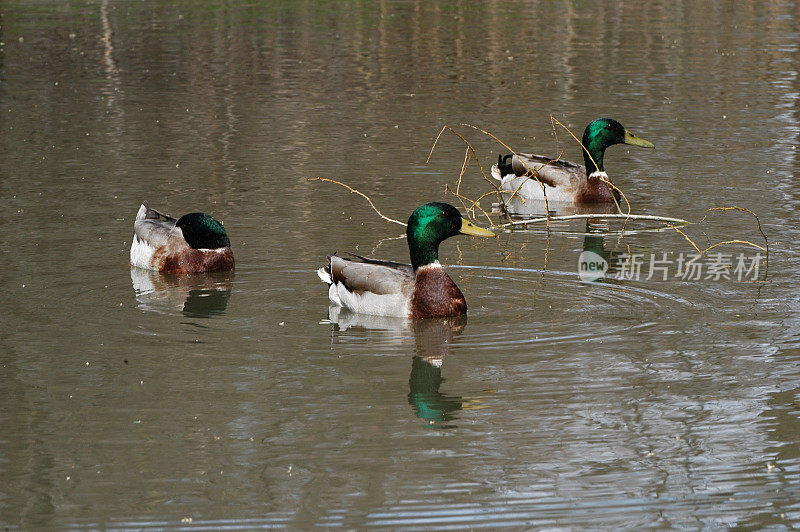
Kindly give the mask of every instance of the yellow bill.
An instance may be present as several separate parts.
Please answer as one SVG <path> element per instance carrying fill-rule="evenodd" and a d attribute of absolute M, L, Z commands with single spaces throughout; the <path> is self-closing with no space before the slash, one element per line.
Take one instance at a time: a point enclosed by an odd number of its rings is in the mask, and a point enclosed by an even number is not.
<path fill-rule="evenodd" d="M 630 145 L 636 146 L 644 148 L 655 148 L 654 144 L 646 140 L 637 137 L 632 133 L 627 130 L 625 132 L 624 143 Z"/>
<path fill-rule="evenodd" d="M 494 233 L 488 230 L 475 225 L 467 219 L 462 217 L 461 222 L 461 228 L 459 232 L 462 234 L 474 236 L 485 237 L 497 237 Z"/>

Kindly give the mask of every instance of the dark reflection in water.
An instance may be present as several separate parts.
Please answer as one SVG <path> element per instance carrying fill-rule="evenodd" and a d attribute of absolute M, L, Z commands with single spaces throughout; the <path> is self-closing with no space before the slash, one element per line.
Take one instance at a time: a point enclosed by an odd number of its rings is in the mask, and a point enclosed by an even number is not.
<path fill-rule="evenodd" d="M 605 260 L 607 267 L 604 273 L 606 277 L 614 276 L 618 271 L 619 267 L 618 258 L 626 252 L 615 249 L 607 249 L 605 245 L 605 239 L 607 235 L 609 227 L 607 223 L 597 220 L 587 219 L 585 225 L 585 234 L 583 244 L 583 252 L 591 252 Z M 580 264 L 578 268 L 583 268 L 584 264 Z M 600 277 L 597 281 L 604 280 Z M 580 256 L 585 258 L 585 255 Z"/>
<path fill-rule="evenodd" d="M 444 380 L 442 376 L 442 366 L 445 356 L 449 353 L 453 339 L 464 331 L 467 319 L 464 315 L 463 317 L 446 320 L 417 320 L 412 325 L 415 338 L 415 355 L 413 356 L 409 387 L 408 401 L 412 406 L 417 417 L 436 423 L 442 428 L 453 428 L 446 423 L 456 418 L 455 412 L 462 409 L 462 398 L 458 396 L 450 396 L 440 392 L 440 386 Z"/>
<path fill-rule="evenodd" d="M 131 277 L 139 309 L 144 311 L 169 314 L 179 311 L 189 318 L 207 318 L 219 316 L 225 313 L 230 297 L 234 272 L 219 272 L 186 275 L 168 274 L 140 268 L 131 268 Z"/>
<path fill-rule="evenodd" d="M 354 328 L 385 332 L 391 343 L 406 344 L 405 340 L 412 336 L 414 345 L 409 385 L 408 401 L 417 417 L 428 421 L 437 428 L 455 428 L 451 421 L 457 419 L 456 413 L 464 408 L 464 404 L 474 409 L 481 402 L 481 398 L 466 398 L 456 395 L 449 395 L 440 391 L 440 387 L 445 380 L 442 376 L 442 367 L 446 358 L 453 348 L 453 342 L 464 331 L 467 321 L 467 316 L 447 319 L 409 320 L 399 318 L 364 315 L 354 313 L 332 305 L 329 309 L 329 319 L 342 333 Z"/>
<path fill-rule="evenodd" d="M 408 399 L 414 410 L 415 416 L 433 422 L 447 422 L 455 419 L 455 412 L 462 410 L 462 398 L 458 396 L 449 396 L 440 392 L 439 388 L 443 381 L 441 367 L 441 359 L 424 359 L 414 355 L 409 383 L 409 392 Z M 454 428 L 453 425 L 437 425 L 441 428 Z"/>
<path fill-rule="evenodd" d="M 610 258 L 611 252 L 605 249 L 604 241 L 607 230 L 607 226 L 604 224 L 593 223 L 592 220 L 587 220 L 585 226 L 585 233 L 583 245 L 583 251 L 592 251 L 607 260 Z"/>

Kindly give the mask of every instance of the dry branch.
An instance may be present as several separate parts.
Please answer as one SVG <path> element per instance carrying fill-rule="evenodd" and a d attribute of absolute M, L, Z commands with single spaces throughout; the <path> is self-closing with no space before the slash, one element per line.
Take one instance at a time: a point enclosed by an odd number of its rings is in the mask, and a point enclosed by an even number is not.
<path fill-rule="evenodd" d="M 552 216 L 519 220 L 491 226 L 496 229 L 517 226 L 522 226 L 533 223 L 540 223 L 548 220 L 553 221 L 557 221 L 581 219 L 619 219 L 642 220 L 658 221 L 666 223 L 690 224 L 691 222 L 679 218 L 665 217 L 653 215 L 640 215 L 620 213 L 615 213 L 605 214 L 600 213 L 596 214 L 584 214 L 568 215 Z"/>
<path fill-rule="evenodd" d="M 468 153 L 471 153 L 474 158 L 484 180 L 491 185 L 498 199 L 499 203 L 503 204 L 502 194 L 500 190 L 487 176 L 480 162 L 479 158 L 475 149 L 462 135 L 457 132 L 450 126 L 444 125 L 437 136 L 427 158 L 426 163 L 429 162 L 431 157 L 440 137 L 445 130 L 448 130 L 463 141 L 467 147 Z M 462 166 L 462 172 L 460 173 L 456 190 L 460 190 L 460 184 L 468 162 L 466 159 L 465 162 Z M 473 208 L 477 206 L 488 219 L 489 215 L 477 204 L 478 200 L 472 202 Z"/>
<path fill-rule="evenodd" d="M 339 181 L 327 178 L 317 177 L 313 178 L 308 178 L 309 181 L 321 181 L 333 183 L 341 186 L 347 189 L 351 192 L 359 195 L 366 199 L 373 210 L 383 219 L 389 222 L 395 223 L 403 226 L 407 226 L 407 224 L 398 220 L 387 217 L 379 211 L 370 198 L 365 194 Z"/>
<path fill-rule="evenodd" d="M 444 125 L 438 134 L 431 148 L 426 162 L 429 162 L 443 133 L 449 131 L 460 139 L 466 146 L 463 162 L 454 188 L 446 183 L 445 192 L 455 196 L 469 217 L 474 218 L 475 209 L 479 209 L 495 230 L 544 222 L 547 224 L 549 241 L 549 222 L 582 219 L 591 219 L 604 220 L 623 219 L 625 224 L 632 220 L 654 221 L 664 223 L 663 229 L 673 229 L 684 237 L 700 256 L 721 245 L 738 244 L 750 246 L 765 252 L 767 262 L 769 257 L 769 246 L 767 237 L 762 228 L 759 217 L 751 210 L 737 206 L 708 208 L 707 213 L 717 211 L 724 212 L 734 210 L 749 213 L 755 218 L 759 231 L 765 242 L 764 247 L 744 239 L 734 239 L 717 242 L 701 249 L 689 235 L 678 226 L 688 225 L 693 222 L 680 218 L 651 215 L 632 214 L 632 206 L 624 192 L 608 180 L 601 178 L 603 182 L 619 193 L 626 203 L 627 212 L 622 212 L 618 200 L 614 199 L 618 212 L 611 214 L 602 214 L 550 215 L 545 192 L 545 213 L 543 217 L 512 221 L 500 224 L 494 224 L 490 215 L 479 205 L 481 200 L 494 194 L 505 214 L 508 202 L 516 196 L 526 181 L 534 178 L 545 191 L 544 183 L 540 179 L 536 169 L 530 168 L 523 183 L 514 191 L 501 191 L 486 174 L 475 149 L 465 137 L 449 126 Z M 491 185 L 492 189 L 473 200 L 461 193 L 461 188 L 464 176 L 473 158 L 484 180 Z M 375 205 L 369 196 L 342 182 L 330 178 L 314 177 L 308 181 L 322 181 L 337 184 L 366 199 L 372 209 L 385 221 L 405 226 L 403 222 L 384 215 Z M 551 124 L 557 140 L 556 124 L 566 130 L 585 152 L 589 152 L 579 139 L 563 124 L 551 115 Z M 472 128 L 493 139 L 513 154 L 519 154 L 490 132 L 469 124 L 461 124 L 466 127 Z M 551 164 L 561 159 L 564 153 L 563 149 L 558 157 L 547 164 Z M 504 199 L 503 194 L 512 193 L 508 200 Z M 705 214 L 698 224 L 702 223 L 709 214 Z M 596 164 L 590 153 L 589 158 Z"/>

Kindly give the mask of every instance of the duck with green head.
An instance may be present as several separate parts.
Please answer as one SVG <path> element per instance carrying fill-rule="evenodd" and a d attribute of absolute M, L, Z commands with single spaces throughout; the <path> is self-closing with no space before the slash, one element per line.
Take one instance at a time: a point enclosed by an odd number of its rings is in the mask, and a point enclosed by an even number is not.
<path fill-rule="evenodd" d="M 585 166 L 562 160 L 554 160 L 545 156 L 530 154 L 513 154 L 498 157 L 498 164 L 493 166 L 491 172 L 493 177 L 500 182 L 500 190 L 513 192 L 522 186 L 518 193 L 527 200 L 544 200 L 546 195 L 548 202 L 579 204 L 613 202 L 620 199 L 619 192 L 605 182 L 610 182 L 604 168 L 604 155 L 607 148 L 616 144 L 624 144 L 645 148 L 655 148 L 652 143 L 636 136 L 621 125 L 618 121 L 608 118 L 601 118 L 593 121 L 585 128 L 582 140 Z M 542 185 L 534 178 L 527 179 L 534 173 L 530 170 L 535 170 Z"/>
<path fill-rule="evenodd" d="M 209 215 L 197 212 L 187 214 L 177 219 L 150 208 L 148 202 L 144 201 L 140 207 L 134 223 L 134 233 L 130 253 L 130 266 L 172 273 L 195 273 L 233 270 L 235 264 L 230 241 L 221 223 Z"/>
<path fill-rule="evenodd" d="M 467 307 L 463 294 L 438 262 L 438 251 L 440 243 L 450 237 L 461 234 L 485 237 L 495 236 L 492 232 L 476 226 L 461 216 L 456 208 L 446 203 L 433 202 L 422 205 L 413 212 L 408 221 L 407 235 L 411 264 L 376 260 L 354 255 L 350 259 L 333 255 L 328 257 L 328 264 L 317 271 L 319 278 L 329 286 L 329 298 L 332 303 L 357 313 L 410 318 L 436 318 L 458 316 L 466 313 Z"/>

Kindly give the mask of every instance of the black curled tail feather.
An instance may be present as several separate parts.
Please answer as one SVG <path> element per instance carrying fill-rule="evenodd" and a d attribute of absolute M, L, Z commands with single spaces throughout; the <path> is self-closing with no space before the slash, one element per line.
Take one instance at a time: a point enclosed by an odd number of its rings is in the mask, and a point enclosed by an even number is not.
<path fill-rule="evenodd" d="M 510 162 L 513 157 L 513 154 L 508 154 L 504 156 L 498 154 L 498 161 L 497 166 L 500 172 L 500 175 L 503 176 L 514 173 L 513 167 L 511 162 Z"/>

